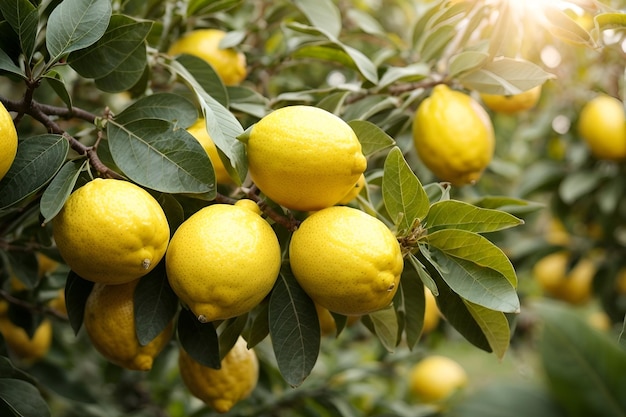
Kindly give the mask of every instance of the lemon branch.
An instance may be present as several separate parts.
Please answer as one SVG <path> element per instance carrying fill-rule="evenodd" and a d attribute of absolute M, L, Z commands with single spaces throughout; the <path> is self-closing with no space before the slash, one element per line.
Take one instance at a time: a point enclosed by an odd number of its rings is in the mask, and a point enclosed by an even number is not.
<path fill-rule="evenodd" d="M 246 191 L 246 196 L 257 203 L 262 212 L 263 212 L 270 218 L 277 223 L 285 227 L 288 231 L 293 232 L 298 228 L 301 222 L 292 216 L 286 216 L 280 213 L 279 213 L 270 206 L 264 200 L 260 198 L 258 194 L 259 189 L 254 185 L 247 190 Z"/>
<path fill-rule="evenodd" d="M 35 304 L 30 303 L 23 300 L 12 295 L 5 290 L 0 289 L 0 297 L 10 303 L 20 307 L 28 310 L 53 316 L 59 320 L 68 321 L 67 317 L 53 308 L 41 305 Z"/>

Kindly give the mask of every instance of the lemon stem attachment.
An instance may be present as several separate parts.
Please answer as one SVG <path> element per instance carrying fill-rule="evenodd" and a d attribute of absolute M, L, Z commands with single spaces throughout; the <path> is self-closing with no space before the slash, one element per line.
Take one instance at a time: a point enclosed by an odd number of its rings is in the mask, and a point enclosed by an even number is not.
<path fill-rule="evenodd" d="M 199 314 L 197 318 L 199 322 L 204 324 L 208 322 L 207 318 L 206 317 L 206 316 L 201 314 L 200 316 Z"/>
<path fill-rule="evenodd" d="M 146 258 L 142 262 L 142 267 L 144 270 L 148 270 L 150 268 L 151 264 L 151 260 Z"/>

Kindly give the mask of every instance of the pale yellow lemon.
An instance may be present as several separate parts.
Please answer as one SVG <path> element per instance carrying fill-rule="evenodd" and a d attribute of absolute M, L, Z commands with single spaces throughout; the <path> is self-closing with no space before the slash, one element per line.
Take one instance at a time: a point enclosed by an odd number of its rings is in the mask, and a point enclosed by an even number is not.
<path fill-rule="evenodd" d="M 31 338 L 26 331 L 26 330 L 10 321 L 9 317 L 5 315 L 0 315 L 0 331 L 10 352 L 21 360 L 27 363 L 32 363 L 37 361 L 44 357 L 48 352 L 50 348 L 53 334 L 52 325 L 49 319 L 44 319 L 36 328 Z"/>
<path fill-rule="evenodd" d="M 422 332 L 426 334 L 431 332 L 438 326 L 441 319 L 441 314 L 436 302 L 435 296 L 433 294 L 428 288 L 424 287 L 425 297 L 425 306 L 423 326 Z"/>
<path fill-rule="evenodd" d="M 410 393 L 422 402 L 431 403 L 437 403 L 445 400 L 467 385 L 468 379 L 467 373 L 461 365 L 453 359 L 439 355 L 433 355 L 425 358 L 413 366 L 410 372 Z"/>
<path fill-rule="evenodd" d="M 570 254 L 566 251 L 560 251 L 548 255 L 539 260 L 534 266 L 532 271 L 534 279 L 538 282 L 540 286 L 548 295 L 563 300 L 572 304 L 582 304 L 588 301 L 592 295 L 592 284 L 597 268 L 593 260 L 587 257 L 581 259 L 569 270 Z"/>
<path fill-rule="evenodd" d="M 587 103 L 581 111 L 578 122 L 578 131 L 594 156 L 600 159 L 613 160 L 622 160 L 626 158 L 626 115 L 623 103 L 615 97 L 604 95 L 599 95 Z"/>
<path fill-rule="evenodd" d="M 542 86 L 540 85 L 518 94 L 508 95 L 501 95 L 481 93 L 480 97 L 485 105 L 490 109 L 498 113 L 513 114 L 529 110 L 535 107 L 538 102 L 541 95 Z"/>

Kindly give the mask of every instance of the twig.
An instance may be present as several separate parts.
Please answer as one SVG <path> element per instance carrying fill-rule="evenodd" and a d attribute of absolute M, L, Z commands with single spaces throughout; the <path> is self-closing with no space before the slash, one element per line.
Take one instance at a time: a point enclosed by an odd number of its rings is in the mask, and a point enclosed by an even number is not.
<path fill-rule="evenodd" d="M 5 290 L 0 289 L 0 297 L 4 299 L 10 303 L 26 309 L 30 311 L 33 311 L 53 316 L 59 320 L 68 321 L 67 317 L 53 308 L 41 305 L 33 304 L 23 300 L 15 297 Z"/>
<path fill-rule="evenodd" d="M 255 184 L 246 191 L 246 196 L 250 199 L 256 202 L 260 209 L 264 213 L 275 222 L 285 227 L 288 231 L 293 232 L 298 228 L 301 222 L 292 216 L 286 216 L 276 211 L 270 206 L 262 199 L 258 195 L 258 189 Z"/>

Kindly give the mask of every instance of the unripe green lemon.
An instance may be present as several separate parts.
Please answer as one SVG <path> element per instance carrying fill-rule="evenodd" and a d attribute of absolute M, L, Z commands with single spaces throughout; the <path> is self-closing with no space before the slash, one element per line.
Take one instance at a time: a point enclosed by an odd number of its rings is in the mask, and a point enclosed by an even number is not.
<path fill-rule="evenodd" d="M 606 95 L 600 95 L 588 102 L 583 108 L 580 114 L 578 124 L 578 131 L 594 156 L 600 159 L 613 160 L 622 160 L 626 158 L 626 116 L 623 103 L 616 98 Z"/>
<path fill-rule="evenodd" d="M 2 103 L 0 103 L 0 180 L 4 177 L 13 163 L 17 152 L 18 142 L 18 136 L 11 116 Z"/>

